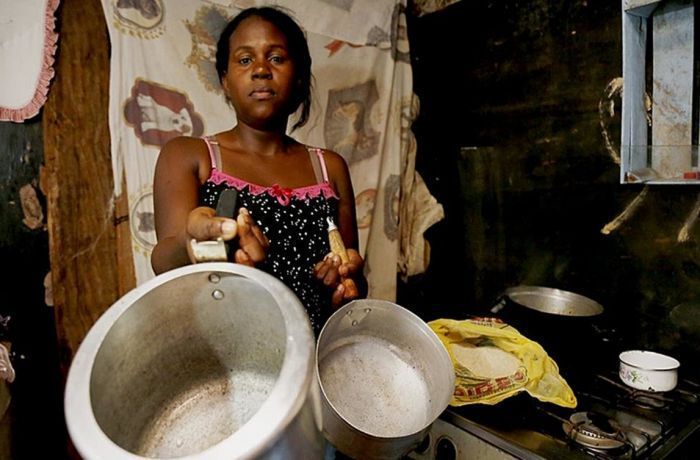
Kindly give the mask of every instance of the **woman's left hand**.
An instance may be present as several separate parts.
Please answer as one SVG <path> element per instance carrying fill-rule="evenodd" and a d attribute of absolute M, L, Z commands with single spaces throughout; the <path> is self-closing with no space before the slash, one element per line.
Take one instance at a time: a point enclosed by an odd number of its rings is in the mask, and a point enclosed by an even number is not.
<path fill-rule="evenodd" d="M 360 282 L 364 281 L 362 271 L 364 264 L 364 260 L 355 249 L 347 249 L 348 263 L 342 263 L 340 257 L 336 254 L 330 253 L 320 262 L 314 267 L 314 273 L 317 280 L 333 291 L 331 302 L 333 308 L 337 308 L 347 302 L 356 298 L 360 297 L 361 293 L 356 289 L 348 289 L 347 285 L 349 281 L 353 281 L 356 285 Z"/>

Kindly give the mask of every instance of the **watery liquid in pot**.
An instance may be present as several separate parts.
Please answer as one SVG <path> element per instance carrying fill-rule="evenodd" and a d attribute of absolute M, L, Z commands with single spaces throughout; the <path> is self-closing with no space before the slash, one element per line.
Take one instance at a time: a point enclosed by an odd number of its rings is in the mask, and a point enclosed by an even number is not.
<path fill-rule="evenodd" d="M 379 437 L 400 437 L 418 432 L 429 423 L 428 416 L 431 402 L 428 388 L 419 368 L 395 346 L 380 339 L 368 337 L 357 337 L 357 340 L 334 349 L 323 358 L 319 366 L 321 382 L 326 396 L 338 413 L 356 428 L 368 434 Z"/>

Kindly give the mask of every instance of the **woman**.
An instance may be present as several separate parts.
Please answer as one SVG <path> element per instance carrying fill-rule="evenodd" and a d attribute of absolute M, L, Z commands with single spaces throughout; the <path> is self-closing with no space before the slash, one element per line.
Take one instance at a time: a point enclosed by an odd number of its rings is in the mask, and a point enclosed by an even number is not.
<path fill-rule="evenodd" d="M 154 205 L 158 242 L 152 254 L 152 266 L 157 274 L 192 262 L 186 250 L 190 240 L 208 240 L 220 237 L 232 243 L 234 262 L 258 267 L 278 277 L 294 291 L 307 308 L 312 324 L 317 332 L 331 311 L 330 306 L 336 307 L 358 295 L 343 285 L 342 279 L 352 278 L 360 289 L 359 295 L 366 294 L 366 282 L 362 274 L 363 260 L 359 253 L 353 189 L 347 165 L 342 157 L 334 152 L 306 147 L 285 134 L 289 117 L 297 111 L 299 116 L 292 129 L 303 125 L 308 119 L 311 88 L 311 59 L 304 33 L 288 15 L 274 8 L 251 8 L 240 13 L 223 30 L 217 46 L 216 67 L 225 94 L 236 113 L 237 124 L 231 129 L 204 139 L 178 137 L 164 146 L 157 161 L 154 185 Z M 236 219 L 215 216 L 214 208 L 222 191 L 229 188 L 237 189 L 240 208 Z M 348 252 L 349 262 L 343 264 L 338 256 L 329 254 L 327 218 L 336 223 Z"/>

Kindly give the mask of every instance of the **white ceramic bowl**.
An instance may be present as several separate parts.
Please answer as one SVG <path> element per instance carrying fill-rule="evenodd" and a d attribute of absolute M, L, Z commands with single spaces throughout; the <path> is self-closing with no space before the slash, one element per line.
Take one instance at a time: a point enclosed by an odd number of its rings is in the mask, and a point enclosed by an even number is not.
<path fill-rule="evenodd" d="M 620 365 L 619 370 L 619 376 L 624 383 L 633 388 L 646 391 L 657 392 L 669 391 L 676 387 L 677 381 L 677 370 L 680 366 L 680 362 L 674 358 L 656 352 L 639 350 L 623 351 L 619 356 Z"/>

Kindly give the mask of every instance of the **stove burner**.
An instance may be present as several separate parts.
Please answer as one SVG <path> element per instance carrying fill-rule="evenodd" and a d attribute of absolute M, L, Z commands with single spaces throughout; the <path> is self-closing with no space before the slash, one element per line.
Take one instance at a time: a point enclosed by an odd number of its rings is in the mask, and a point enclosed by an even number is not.
<path fill-rule="evenodd" d="M 620 448 L 626 445 L 626 437 L 624 433 L 617 422 L 603 415 L 593 412 L 576 412 L 570 416 L 570 420 L 563 423 L 563 429 L 569 439 L 582 446 L 595 449 L 609 450 Z"/>

